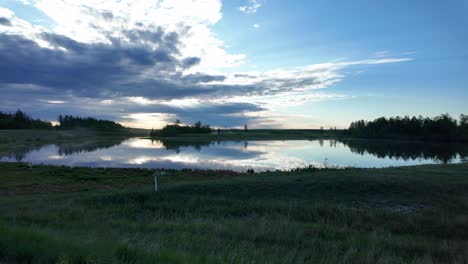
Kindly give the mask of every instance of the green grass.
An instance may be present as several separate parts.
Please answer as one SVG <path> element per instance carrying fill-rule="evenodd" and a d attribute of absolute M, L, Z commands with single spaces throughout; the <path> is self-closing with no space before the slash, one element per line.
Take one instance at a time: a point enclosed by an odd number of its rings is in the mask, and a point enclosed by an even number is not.
<path fill-rule="evenodd" d="M 30 167 L 19 163 L 0 163 L 0 262 L 17 263 L 467 263 L 468 257 L 468 164 L 450 165 L 436 165 L 382 169 L 306 170 L 291 172 L 274 172 L 248 175 L 221 171 L 168 171 L 166 176 L 160 178 L 158 194 L 153 191 L 152 171 L 140 169 L 102 169 L 37 166 Z"/>

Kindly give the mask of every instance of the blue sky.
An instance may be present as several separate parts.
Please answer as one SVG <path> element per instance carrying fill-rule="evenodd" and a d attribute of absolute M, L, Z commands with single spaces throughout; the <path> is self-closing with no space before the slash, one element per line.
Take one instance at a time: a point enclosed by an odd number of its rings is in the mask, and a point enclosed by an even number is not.
<path fill-rule="evenodd" d="M 422 115 L 433 116 L 447 112 L 455 116 L 468 111 L 468 1 L 457 0 L 447 1 L 382 1 L 360 0 L 353 1 L 207 0 L 104 1 L 66 0 L 0 0 L 0 59 L 0 69 L 7 69 L 0 73 L 0 110 L 9 111 L 21 108 L 41 118 L 54 119 L 59 113 L 89 115 L 112 119 L 128 125 L 142 127 L 159 127 L 178 118 L 187 124 L 199 120 L 217 126 L 242 126 L 245 122 L 251 127 L 281 127 L 286 128 L 345 127 L 353 120 L 399 115 Z"/>

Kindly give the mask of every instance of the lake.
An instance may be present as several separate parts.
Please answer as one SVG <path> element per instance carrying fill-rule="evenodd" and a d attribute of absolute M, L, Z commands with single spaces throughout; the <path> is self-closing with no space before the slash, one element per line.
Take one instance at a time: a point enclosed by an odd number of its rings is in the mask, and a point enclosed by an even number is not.
<path fill-rule="evenodd" d="M 244 171 L 251 168 L 256 171 L 277 170 L 284 170 L 311 165 L 317 166 L 362 167 L 382 167 L 427 164 L 442 163 L 453 163 L 468 162 L 468 145 L 464 144 L 433 143 L 369 140 L 308 140 L 232 141 L 210 142 L 154 141 L 138 138 L 131 138 L 124 140 L 116 140 L 59 144 L 48 144 L 36 147 L 7 152 L 0 152 L 0 161 L 11 162 L 15 161 L 30 162 L 34 164 L 41 164 L 94 167 L 130 167 L 180 169 L 210 169 Z"/>

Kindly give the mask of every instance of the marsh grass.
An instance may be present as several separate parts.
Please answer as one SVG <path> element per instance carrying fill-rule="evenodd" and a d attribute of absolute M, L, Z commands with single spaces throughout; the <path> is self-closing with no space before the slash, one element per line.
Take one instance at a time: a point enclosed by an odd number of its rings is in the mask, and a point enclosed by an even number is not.
<path fill-rule="evenodd" d="M 158 194 L 152 190 L 152 171 L 137 169 L 101 169 L 34 166 L 30 170 L 27 165 L 16 163 L 0 163 L 0 196 L 0 258 L 9 263 L 256 263 L 466 263 L 468 259 L 468 165 L 438 165 L 381 169 L 322 169 L 246 174 L 206 171 L 169 171 L 166 177 L 162 177 Z"/>

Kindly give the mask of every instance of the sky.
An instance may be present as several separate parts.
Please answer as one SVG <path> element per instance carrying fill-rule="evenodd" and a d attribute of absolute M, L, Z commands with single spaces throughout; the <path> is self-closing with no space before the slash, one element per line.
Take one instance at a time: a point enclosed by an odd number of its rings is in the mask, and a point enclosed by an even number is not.
<path fill-rule="evenodd" d="M 350 122 L 361 119 L 370 120 L 381 116 L 414 115 L 433 116 L 448 113 L 455 117 L 468 113 L 468 1 L 464 0 L 380 0 L 317 0 L 311 1 L 253 0 L 0 0 L 0 111 L 9 112 L 21 109 L 34 117 L 54 121 L 60 113 L 114 120 L 131 127 L 159 128 L 178 119 L 185 124 L 192 124 L 199 120 L 215 127 L 243 127 L 245 123 L 251 128 L 292 128 L 347 127 Z"/>

